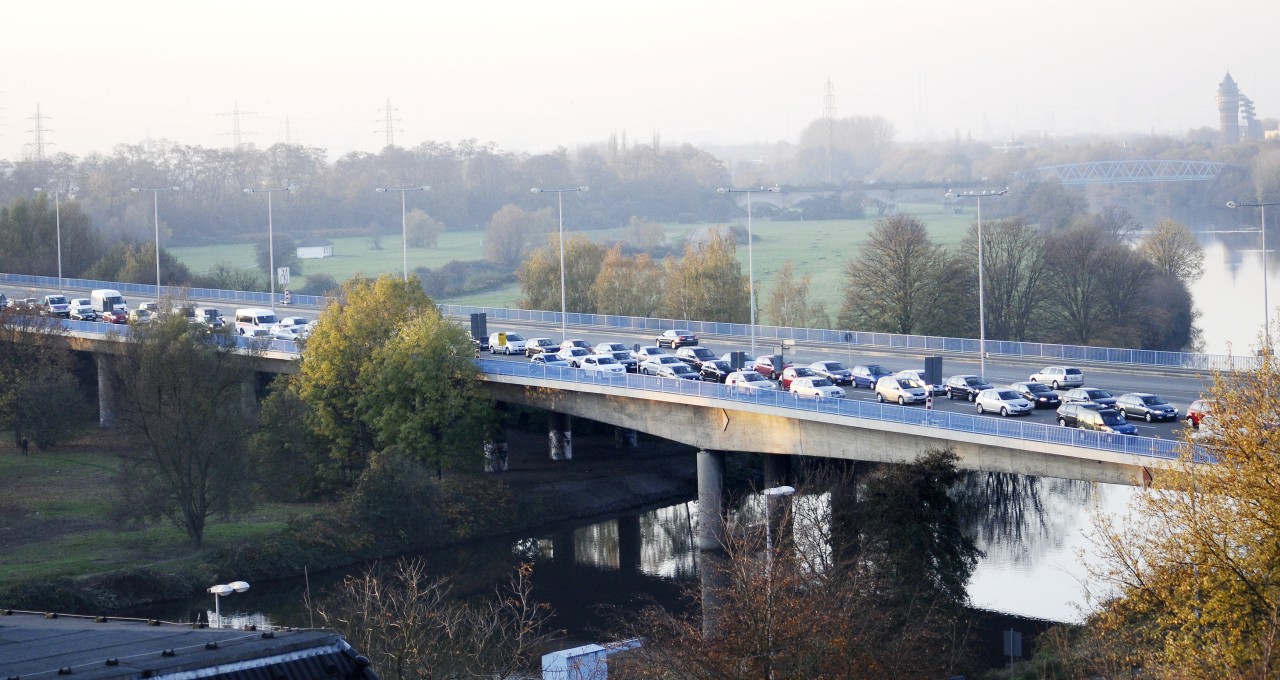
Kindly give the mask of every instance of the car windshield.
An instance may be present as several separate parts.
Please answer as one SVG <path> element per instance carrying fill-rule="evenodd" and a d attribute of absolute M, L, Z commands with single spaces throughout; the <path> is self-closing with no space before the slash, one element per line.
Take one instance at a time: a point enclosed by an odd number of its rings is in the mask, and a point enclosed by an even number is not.
<path fill-rule="evenodd" d="M 1016 400 L 1022 398 L 1017 393 L 1010 390 L 1003 390 L 997 392 L 999 399 L 1004 400 Z"/>
<path fill-rule="evenodd" d="M 692 373 L 693 369 L 686 364 L 681 363 L 679 364 L 672 364 L 671 369 L 673 373 Z"/>
<path fill-rule="evenodd" d="M 1116 412 L 1099 412 L 1104 424 L 1112 426 L 1127 424 L 1127 421 Z"/>
<path fill-rule="evenodd" d="M 1075 368 L 1069 368 L 1064 371 L 1068 375 L 1082 375 L 1082 370 Z"/>
<path fill-rule="evenodd" d="M 596 359 L 596 364 L 602 365 L 617 364 L 617 361 L 610 357 L 605 356 L 601 356 Z"/>
<path fill-rule="evenodd" d="M 1107 398 L 1111 398 L 1112 396 L 1110 393 L 1104 390 L 1097 389 L 1095 390 L 1090 390 L 1086 392 L 1087 396 L 1092 399 Z"/>
<path fill-rule="evenodd" d="M 1024 385 L 1027 391 L 1038 394 L 1043 393 L 1048 393 L 1053 391 L 1051 388 L 1040 383 L 1029 383 Z"/>
<path fill-rule="evenodd" d="M 66 304 L 66 298 L 60 295 L 49 296 L 48 300 L 50 304 Z"/>
<path fill-rule="evenodd" d="M 825 378 L 814 378 L 811 382 L 812 385 L 816 387 L 822 387 L 831 386 L 831 382 Z"/>
<path fill-rule="evenodd" d="M 882 366 L 878 365 L 869 365 L 867 368 L 868 372 L 872 374 L 886 374 L 888 373 Z"/>
<path fill-rule="evenodd" d="M 797 367 L 793 369 L 796 377 L 810 377 L 816 375 L 814 371 L 811 369 L 803 367 Z"/>
<path fill-rule="evenodd" d="M 901 378 L 896 381 L 900 387 L 908 389 L 918 386 L 916 382 L 909 379 Z"/>
<path fill-rule="evenodd" d="M 1168 403 L 1161 397 L 1157 396 L 1149 396 L 1142 399 L 1145 404 L 1150 405 L 1164 405 Z"/>
<path fill-rule="evenodd" d="M 523 341 L 525 340 L 520 334 L 516 333 L 506 333 L 506 339 L 508 342 Z"/>
<path fill-rule="evenodd" d="M 682 336 L 691 335 L 690 331 L 682 329 L 678 329 L 670 332 L 671 335 L 680 335 Z"/>
<path fill-rule="evenodd" d="M 743 381 L 748 382 L 765 381 L 766 379 L 761 375 L 757 373 L 751 372 L 749 373 L 743 373 L 742 376 Z"/>
<path fill-rule="evenodd" d="M 826 370 L 834 372 L 848 370 L 842 363 L 836 362 L 826 362 L 824 365 Z"/>
<path fill-rule="evenodd" d="M 965 383 L 970 386 L 977 386 L 985 384 L 983 380 L 979 378 L 974 376 L 969 377 L 965 378 Z"/>
<path fill-rule="evenodd" d="M 620 360 L 627 359 L 631 358 L 628 352 L 614 352 L 612 355 L 614 359 Z"/>

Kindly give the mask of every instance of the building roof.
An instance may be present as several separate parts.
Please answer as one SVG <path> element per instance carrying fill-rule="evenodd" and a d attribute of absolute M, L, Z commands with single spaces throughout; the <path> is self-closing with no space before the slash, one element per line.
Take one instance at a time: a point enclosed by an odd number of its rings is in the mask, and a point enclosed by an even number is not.
<path fill-rule="evenodd" d="M 329 246 L 333 245 L 332 242 L 326 239 L 317 237 L 307 237 L 297 242 L 297 247 L 301 248 L 304 247 L 312 247 Z"/>
<path fill-rule="evenodd" d="M 176 624 L 134 619 L 110 619 L 0 610 L 0 677 L 24 680 L 99 680 L 174 679 L 223 678 L 233 680 L 378 680 L 366 658 L 360 657 L 335 631 L 308 629 L 276 629 L 267 631 L 200 627 L 206 624 Z"/>

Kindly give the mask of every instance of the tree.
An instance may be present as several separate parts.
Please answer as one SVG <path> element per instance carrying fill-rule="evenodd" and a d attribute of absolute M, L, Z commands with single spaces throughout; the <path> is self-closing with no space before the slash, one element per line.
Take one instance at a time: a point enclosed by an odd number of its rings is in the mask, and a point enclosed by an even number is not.
<path fill-rule="evenodd" d="M 375 433 L 360 416 L 359 402 L 364 372 L 375 350 L 392 338 L 403 324 L 435 306 L 415 277 L 404 283 L 399 277 L 384 275 L 375 280 L 355 278 L 344 283 L 340 297 L 323 312 L 315 329 L 308 339 L 300 362 L 297 383 L 298 395 L 309 405 L 307 425 L 328 443 L 329 459 L 319 474 L 328 485 L 342 487 L 352 484 L 366 465 L 369 453 L 375 449 Z"/>
<path fill-rule="evenodd" d="M 731 233 L 714 230 L 709 238 L 699 244 L 687 244 L 682 259 L 668 259 L 666 269 L 666 316 L 675 319 L 691 319 L 732 323 L 747 323 L 750 319 L 749 283 L 736 256 L 736 240 Z"/>
<path fill-rule="evenodd" d="M 1204 252 L 1193 232 L 1185 225 L 1175 220 L 1165 218 L 1158 221 L 1139 243 L 1139 251 L 1155 268 L 1158 273 L 1175 277 L 1189 285 L 1204 274 Z"/>
<path fill-rule="evenodd" d="M 506 205 L 494 214 L 488 224 L 484 241 L 485 259 L 514 268 L 520 264 L 529 245 L 544 234 L 553 230 L 556 224 L 555 218 L 550 207 L 533 212 L 527 211 L 515 205 Z"/>
<path fill-rule="evenodd" d="M 928 334 L 935 330 L 942 334 L 954 335 L 955 301 L 951 286 L 938 285 L 937 280 L 946 280 L 954 265 L 944 250 L 930 241 L 924 224 L 918 217 L 901 214 L 877 220 L 861 254 L 847 262 L 844 300 L 837 322 L 841 327 L 869 331 L 905 334 Z"/>
<path fill-rule="evenodd" d="M 775 278 L 766 308 L 766 316 L 775 326 L 804 328 L 811 327 L 823 328 L 829 325 L 829 320 L 821 303 L 810 303 L 808 294 L 811 277 L 807 274 L 796 281 L 793 261 L 787 259 Z"/>
<path fill-rule="evenodd" d="M 1046 322 L 1058 341 L 1074 344 L 1087 345 L 1106 333 L 1114 314 L 1108 299 L 1118 294 L 1108 288 L 1104 268 L 1113 265 L 1107 253 L 1119 248 L 1127 248 L 1095 226 L 1079 225 L 1047 236 L 1045 264 L 1054 283 L 1045 289 Z"/>
<path fill-rule="evenodd" d="M 11 425 L 23 391 L 28 387 L 27 381 L 35 373 L 48 371 L 54 373 L 69 372 L 71 364 L 71 355 L 65 345 L 67 333 L 56 320 L 12 308 L 0 308 L 0 425 Z M 15 425 L 15 436 L 19 436 L 19 431 Z"/>
<path fill-rule="evenodd" d="M 461 467 L 464 460 L 479 460 L 484 434 L 495 417 L 493 403 L 478 386 L 478 371 L 474 362 L 474 346 L 465 330 L 443 318 L 432 308 L 400 325 L 394 336 L 373 351 L 368 364 L 361 372 L 361 386 L 357 401 L 357 417 L 370 425 L 381 447 L 395 446 L 406 455 L 430 465 L 440 477 L 443 469 Z"/>
<path fill-rule="evenodd" d="M 1045 256 L 1044 241 L 1040 231 L 1018 217 L 986 223 L 982 226 L 983 242 L 983 271 L 987 337 L 998 340 L 1035 341 L 1032 332 L 1038 330 L 1032 325 L 1043 304 L 1046 281 L 1044 264 Z M 977 227 L 976 223 L 970 230 L 960 249 L 973 286 L 977 286 Z"/>
<path fill-rule="evenodd" d="M 520 304 L 525 309 L 559 310 L 561 306 L 561 269 L 559 235 L 554 233 L 549 235 L 547 244 L 530 253 L 516 272 L 524 297 Z M 570 312 L 593 313 L 597 312 L 590 291 L 600 272 L 605 255 L 605 248 L 583 236 L 570 236 L 565 240 L 564 255 L 565 305 Z"/>
<path fill-rule="evenodd" d="M 590 295 L 597 313 L 611 315 L 649 317 L 659 314 L 663 307 L 665 290 L 663 269 L 647 254 L 628 256 L 623 254 L 621 246 L 614 246 L 605 255 L 596 279 L 591 286 Z"/>
<path fill-rule="evenodd" d="M 71 373 L 56 366 L 40 366 L 25 375 L 15 387 L 12 421 L 15 440 L 27 438 L 41 450 L 45 450 L 63 441 L 81 429 L 86 421 L 89 409 L 84 392 Z"/>
<path fill-rule="evenodd" d="M 381 676 L 393 680 L 426 680 L 468 677 L 507 678 L 525 677 L 537 671 L 538 654 L 558 635 L 547 628 L 552 613 L 533 598 L 529 564 L 517 566 L 506 585 L 496 589 L 492 598 L 463 601 L 455 596 L 447 579 L 432 576 L 422 560 L 399 560 L 389 569 L 372 569 L 359 576 L 349 576 L 317 606 L 322 618 L 371 660 Z"/>
<path fill-rule="evenodd" d="M 203 541 L 207 519 L 215 515 L 225 516 L 250 501 L 246 441 L 253 425 L 252 396 L 245 388 L 256 384 L 254 356 L 239 353 L 229 335 L 211 333 L 206 327 L 193 325 L 177 315 L 162 321 L 135 327 L 132 338 L 109 363 L 110 382 L 117 401 L 116 415 L 127 446 L 121 454 L 121 465 L 117 479 L 120 491 L 118 510 L 121 516 L 137 520 L 166 518 L 198 544 Z"/>
<path fill-rule="evenodd" d="M 415 208 L 405 215 L 405 226 L 407 234 L 407 242 L 409 246 L 432 248 L 437 247 L 440 234 L 446 230 L 444 224 L 435 219 L 420 209 Z"/>
<path fill-rule="evenodd" d="M 274 233 L 270 245 L 265 237 L 255 242 L 255 252 L 259 270 L 275 280 L 276 272 L 271 270 L 272 262 L 277 270 L 281 267 L 289 267 L 291 276 L 301 276 L 303 272 L 301 259 L 297 255 L 297 249 L 298 241 L 288 234 Z"/>
<path fill-rule="evenodd" d="M 1151 492 L 1134 495 L 1128 516 L 1114 522 L 1095 512 L 1094 544 L 1099 548 L 1099 561 L 1088 566 L 1096 585 L 1088 591 L 1100 608 L 1086 628 L 1098 651 L 1097 670 L 1122 669 L 1127 676 L 1136 668 L 1144 678 L 1274 678 L 1280 671 L 1280 578 L 1280 544 L 1273 539 L 1280 516 L 1280 490 L 1273 481 L 1280 477 L 1280 431 L 1275 427 L 1280 398 L 1274 387 L 1280 379 L 1280 366 L 1273 356 L 1261 356 L 1256 369 L 1217 374 L 1207 396 L 1214 399 L 1212 416 L 1200 426 L 1204 437 L 1189 437 L 1189 444 L 1200 444 L 1208 450 L 1196 455 L 1188 445 L 1173 468 L 1156 473 Z"/>

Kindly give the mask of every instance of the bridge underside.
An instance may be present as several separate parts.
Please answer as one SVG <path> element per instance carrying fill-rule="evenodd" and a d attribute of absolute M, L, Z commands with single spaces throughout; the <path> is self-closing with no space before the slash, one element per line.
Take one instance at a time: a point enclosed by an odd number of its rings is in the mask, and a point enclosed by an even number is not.
<path fill-rule="evenodd" d="M 795 418 L 793 411 L 744 402 L 727 408 L 710 400 L 679 401 L 660 397 L 677 395 L 634 393 L 624 395 L 557 389 L 492 381 L 486 383 L 492 396 L 499 400 L 558 412 L 647 433 L 704 450 L 814 456 L 861 461 L 905 463 L 914 460 L 929 447 L 951 445 L 964 469 L 1132 485 L 1140 482 L 1152 461 L 1129 456 L 902 424 L 877 422 L 875 428 L 860 426 L 860 420 L 832 415 L 828 420 Z"/>

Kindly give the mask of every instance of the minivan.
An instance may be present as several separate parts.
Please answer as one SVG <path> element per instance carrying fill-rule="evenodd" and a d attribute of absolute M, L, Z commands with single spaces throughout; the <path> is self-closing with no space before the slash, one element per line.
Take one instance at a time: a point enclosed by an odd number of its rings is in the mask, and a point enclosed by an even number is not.
<path fill-rule="evenodd" d="M 269 335 L 271 331 L 279 322 L 273 310 L 262 308 L 242 308 L 236 310 L 235 321 L 237 332 L 242 335 L 264 335 L 264 333 L 254 333 L 258 330 L 266 330 L 265 335 Z"/>

